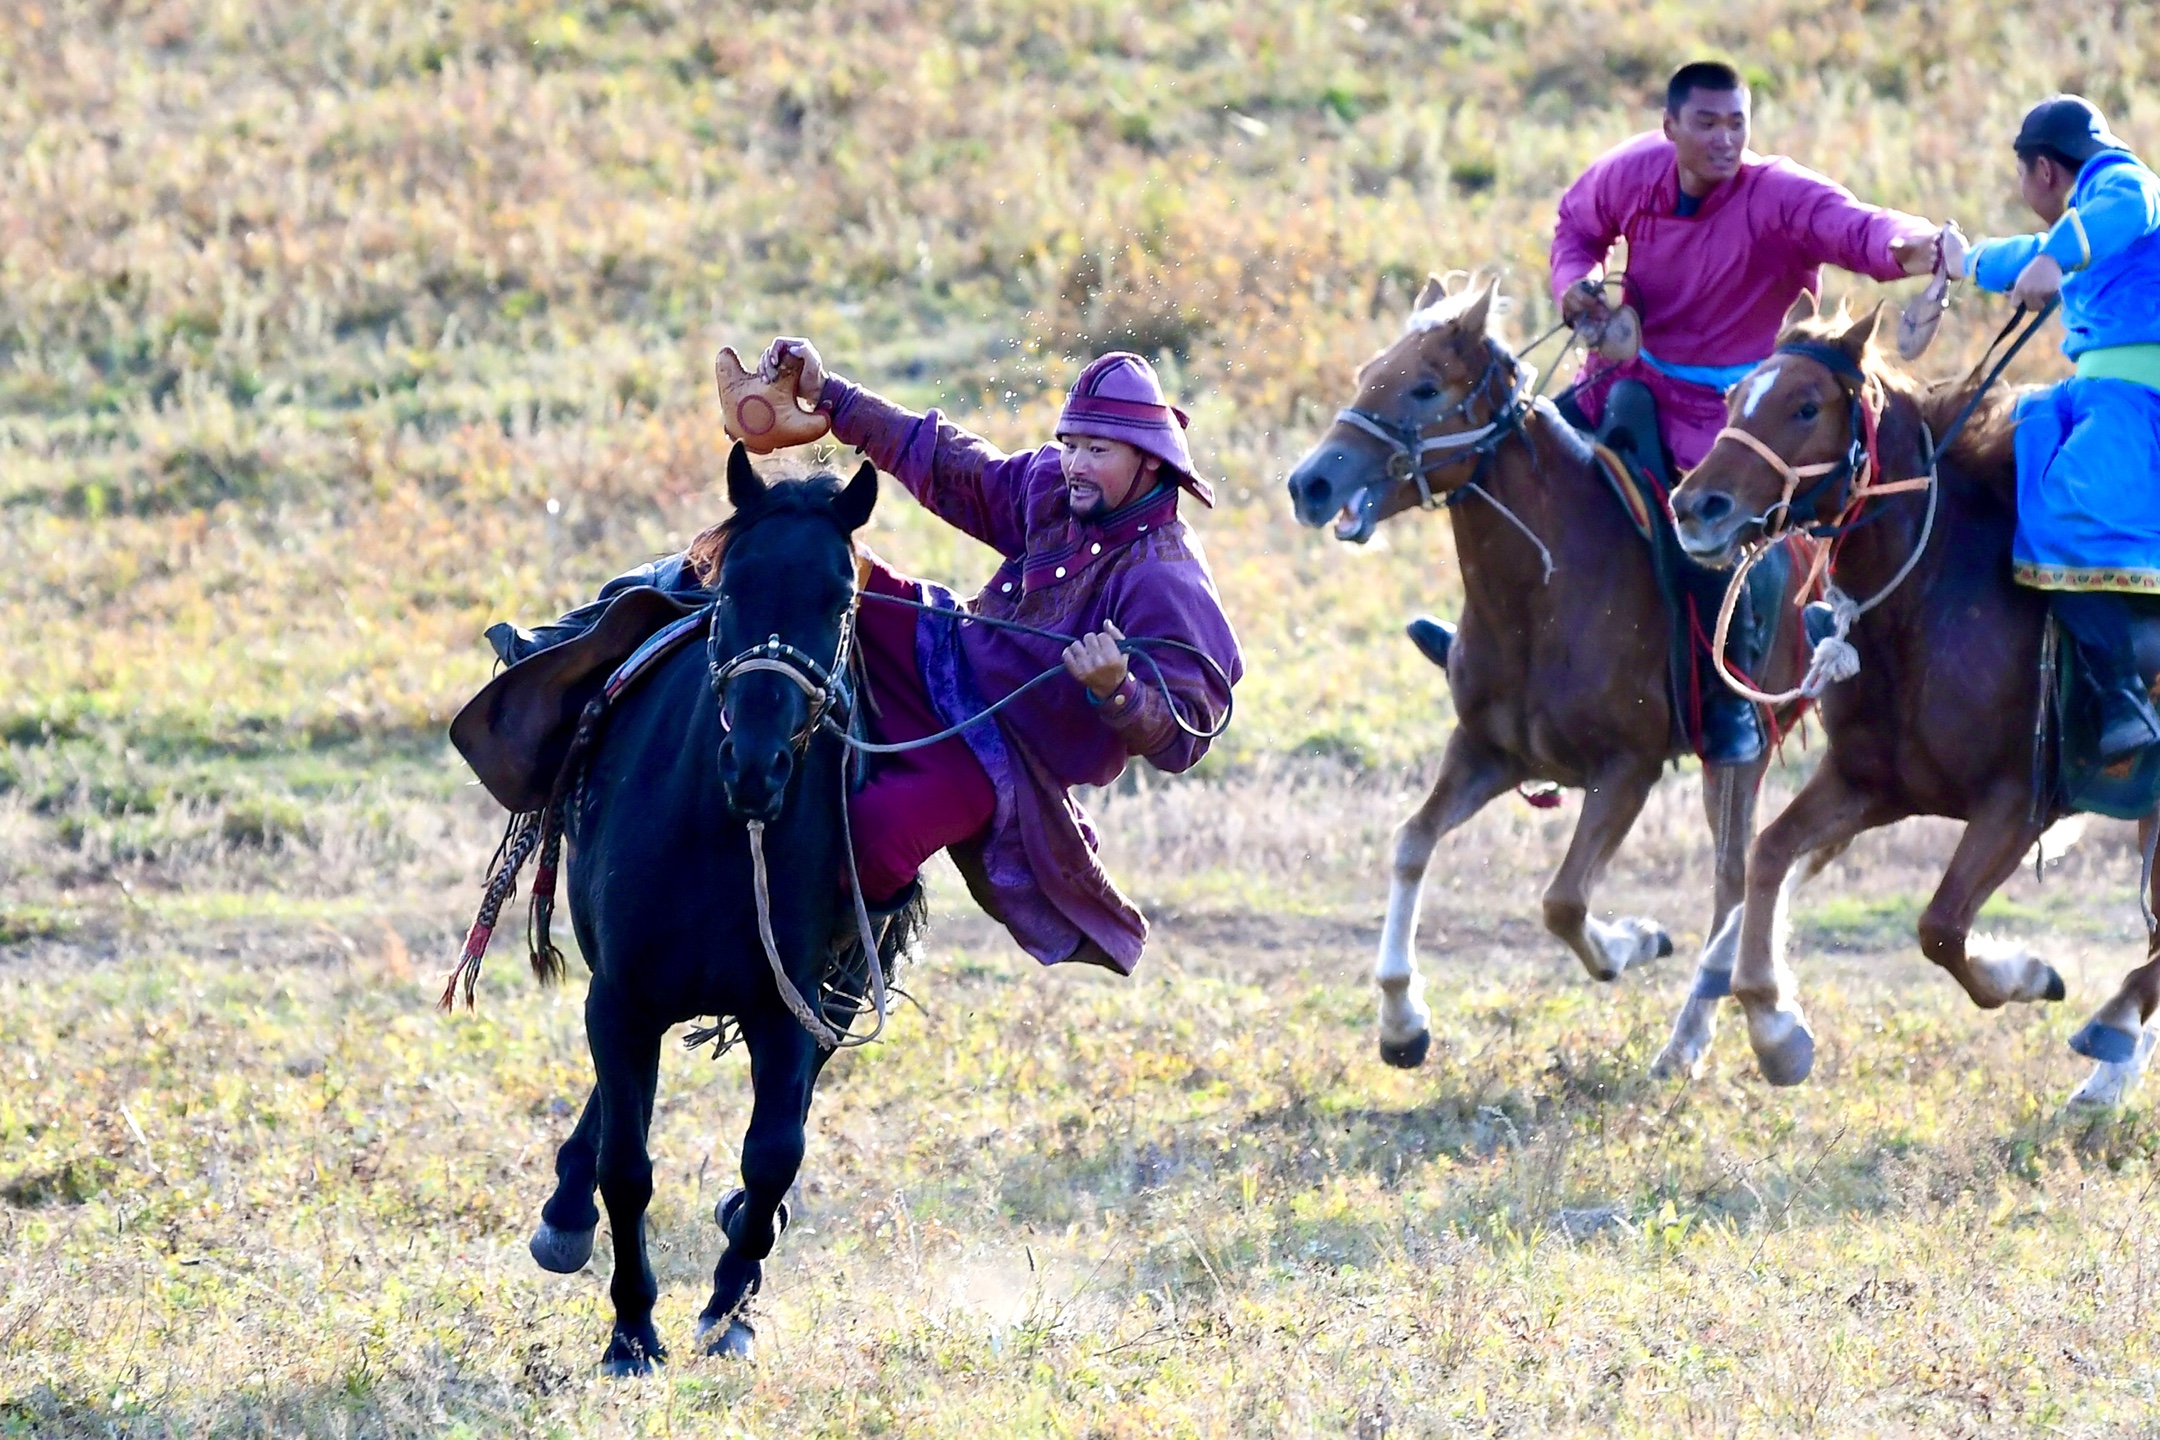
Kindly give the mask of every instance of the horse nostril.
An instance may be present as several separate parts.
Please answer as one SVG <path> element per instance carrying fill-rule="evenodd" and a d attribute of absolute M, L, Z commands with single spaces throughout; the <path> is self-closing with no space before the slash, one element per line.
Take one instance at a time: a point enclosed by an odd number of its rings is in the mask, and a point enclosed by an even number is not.
<path fill-rule="evenodd" d="M 775 757 L 771 771 L 771 786 L 773 793 L 777 795 L 785 790 L 791 777 L 794 761 L 793 752 L 784 749 Z"/>
<path fill-rule="evenodd" d="M 1731 497 L 1721 492 L 1710 492 L 1698 496 L 1695 506 L 1695 518 L 1704 524 L 1714 524 L 1726 518 L 1736 508 Z"/>

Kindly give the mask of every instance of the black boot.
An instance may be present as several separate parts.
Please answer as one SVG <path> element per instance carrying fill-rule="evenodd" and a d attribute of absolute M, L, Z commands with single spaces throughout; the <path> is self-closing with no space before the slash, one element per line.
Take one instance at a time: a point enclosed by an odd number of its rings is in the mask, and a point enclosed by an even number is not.
<path fill-rule="evenodd" d="M 1452 645 L 1458 630 L 1454 624 L 1428 616 L 1418 616 L 1408 623 L 1405 631 L 1421 654 L 1440 669 L 1446 672 Z"/>
<path fill-rule="evenodd" d="M 1758 705 L 1733 692 L 1712 662 L 1707 645 L 1691 645 L 1695 663 L 1695 682 L 1700 714 L 1700 758 L 1709 765 L 1745 765 L 1759 759 L 1768 742 Z M 1757 624 L 1752 585 L 1739 597 L 1727 638 L 1726 665 L 1737 676 L 1750 679 L 1757 674 L 1768 648 L 1767 626 Z M 1730 575 L 1680 559 L 1678 577 L 1693 606 L 1701 632 L 1712 632 Z"/>
<path fill-rule="evenodd" d="M 1669 492 L 1673 481 L 1658 426 L 1654 394 L 1641 381 L 1621 380 L 1611 385 L 1595 436 L 1636 469 L 1647 474 L 1662 489 Z"/>
<path fill-rule="evenodd" d="M 2156 714 L 2137 666 L 2132 639 L 2130 605 L 2123 596 L 2105 592 L 2058 592 L 2050 595 L 2050 610 L 2072 638 L 2099 712 L 2099 759 L 2103 765 L 2115 765 L 2160 741 L 2160 714 Z"/>

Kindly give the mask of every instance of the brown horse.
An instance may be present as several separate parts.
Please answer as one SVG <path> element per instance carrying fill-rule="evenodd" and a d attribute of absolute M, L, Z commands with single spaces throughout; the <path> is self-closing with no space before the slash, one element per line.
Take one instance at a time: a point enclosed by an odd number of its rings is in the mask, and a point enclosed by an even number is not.
<path fill-rule="evenodd" d="M 2016 483 L 2009 406 L 2000 398 L 1985 406 L 1931 465 L 1934 444 L 1972 394 L 1971 384 L 1924 387 L 1881 363 L 1870 347 L 1880 309 L 1861 319 L 1816 316 L 1812 299 L 1790 311 L 1777 351 L 1730 393 L 1728 432 L 1674 492 L 1681 542 L 1702 562 L 1730 565 L 1748 543 L 1802 524 L 1843 529 L 1829 573 L 1835 587 L 1867 609 L 1849 631 L 1860 669 L 1824 692 L 1820 708 L 1829 743 L 1812 778 L 1756 841 L 1747 869 L 1746 903 L 1730 990 L 1745 1008 L 1751 1041 L 1764 1074 L 1775 1084 L 1798 1084 L 1810 1072 L 1814 1047 L 1784 958 L 1788 875 L 1803 856 L 1816 868 L 1859 833 L 1913 815 L 1966 820 L 1962 838 L 1917 927 L 1920 947 L 1982 1007 L 2063 998 L 2061 977 L 2022 948 L 1968 940 L 1979 907 L 2011 874 L 2061 808 L 2050 801 L 2034 810 L 2034 735 L 2046 601 L 2013 582 L 2009 560 L 2015 521 Z M 2072 1043 L 2101 1064 L 2072 1099 L 2113 1104 L 2135 1082 L 2152 1042 L 2140 1035 L 2160 999 L 2160 962 L 2149 957 Z M 1866 452 L 1867 411 L 1877 408 L 1874 485 L 1933 474 L 1934 485 L 1854 502 L 1856 461 Z"/>
<path fill-rule="evenodd" d="M 1646 917 L 1602 922 L 1589 915 L 1589 895 L 1677 748 L 1667 678 L 1669 624 L 1649 552 L 1583 439 L 1547 401 L 1530 401 L 1527 371 L 1487 329 L 1494 286 L 1471 287 L 1453 295 L 1436 278 L 1427 282 L 1404 334 L 1359 370 L 1353 422 L 1340 418 L 1288 477 L 1293 507 L 1300 521 L 1315 528 L 1342 511 L 1337 537 L 1362 543 L 1378 523 L 1422 503 L 1449 508 L 1466 598 L 1445 671 L 1459 717 L 1430 796 L 1396 834 L 1389 904 L 1375 974 L 1380 991 L 1380 1049 L 1389 1064 L 1416 1066 L 1429 1045 L 1429 1016 L 1413 945 L 1423 877 L 1438 841 L 1496 797 L 1529 780 L 1583 789 L 1583 809 L 1562 864 L 1543 897 L 1544 922 L 1601 982 L 1672 949 L 1664 928 Z M 1739 902 L 1763 758 L 1746 765 L 1704 769 L 1704 803 L 1717 848 L 1712 933 Z M 1694 1071 L 1710 1041 L 1716 999 L 1690 997 L 1655 1068 Z M 1776 647 L 1771 683 L 1788 684 L 1797 670 L 1792 647 Z"/>

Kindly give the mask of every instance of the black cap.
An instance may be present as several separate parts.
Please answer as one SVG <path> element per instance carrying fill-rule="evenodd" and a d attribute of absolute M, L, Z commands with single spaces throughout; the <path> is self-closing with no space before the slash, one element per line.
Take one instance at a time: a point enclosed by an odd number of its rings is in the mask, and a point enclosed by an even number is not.
<path fill-rule="evenodd" d="M 2025 116 L 2012 148 L 2022 157 L 2043 150 L 2052 150 L 2081 164 L 2103 151 L 2127 148 L 2112 134 L 2103 115 L 2091 102 L 2078 95 L 2060 94 L 2036 104 Z"/>

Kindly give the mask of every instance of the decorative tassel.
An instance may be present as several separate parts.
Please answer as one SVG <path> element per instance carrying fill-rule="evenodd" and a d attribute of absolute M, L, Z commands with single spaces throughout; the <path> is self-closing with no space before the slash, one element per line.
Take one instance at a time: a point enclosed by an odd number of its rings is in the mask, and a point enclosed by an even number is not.
<path fill-rule="evenodd" d="M 445 989 L 437 1007 L 445 1011 L 452 1009 L 462 979 L 465 1007 L 472 1010 L 479 970 L 502 907 L 515 893 L 517 876 L 541 840 L 542 828 L 540 814 L 525 813 L 512 816 L 496 854 L 495 867 L 460 957 L 447 976 Z"/>
<path fill-rule="evenodd" d="M 533 883 L 528 940 L 529 960 L 535 977 L 544 985 L 559 981 L 567 971 L 564 956 L 552 941 L 550 932 L 563 836 L 561 807 L 559 803 L 550 807 L 543 816 L 539 859 Z"/>

